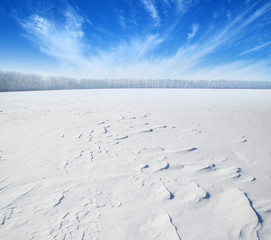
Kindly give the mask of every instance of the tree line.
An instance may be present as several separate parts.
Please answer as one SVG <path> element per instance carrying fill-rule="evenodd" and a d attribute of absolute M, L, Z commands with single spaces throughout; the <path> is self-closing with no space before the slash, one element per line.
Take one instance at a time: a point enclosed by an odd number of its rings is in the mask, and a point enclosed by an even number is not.
<path fill-rule="evenodd" d="M 27 74 L 16 72 L 0 72 L 0 91 L 23 91 L 46 90 L 82 89 L 92 89 L 115 88 L 202 88 L 225 89 L 271 89 L 271 81 L 246 81 L 212 80 L 183 80 L 161 79 L 143 79 L 139 80 L 129 79 L 89 79 L 85 78 L 79 79 L 67 77 L 53 76 L 47 76 L 36 74 Z"/>

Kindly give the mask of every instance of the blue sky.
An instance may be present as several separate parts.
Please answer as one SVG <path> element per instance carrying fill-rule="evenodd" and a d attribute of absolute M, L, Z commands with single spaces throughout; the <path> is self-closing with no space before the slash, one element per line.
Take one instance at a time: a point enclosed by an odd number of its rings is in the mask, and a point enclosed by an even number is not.
<path fill-rule="evenodd" d="M 0 71 L 14 71 L 78 77 L 99 78 L 130 78 L 139 79 L 144 78 L 208 80 L 218 79 L 235 80 L 260 80 L 271 81 L 271 1 L 239 0 L 83 0 L 0 0 Z"/>

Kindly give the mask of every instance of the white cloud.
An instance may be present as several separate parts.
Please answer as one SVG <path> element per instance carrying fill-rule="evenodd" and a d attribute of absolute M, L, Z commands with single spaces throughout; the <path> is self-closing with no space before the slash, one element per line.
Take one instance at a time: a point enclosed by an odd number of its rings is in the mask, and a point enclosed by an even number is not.
<path fill-rule="evenodd" d="M 270 60 L 262 60 L 258 61 L 238 61 L 221 65 L 219 66 L 204 68 L 191 74 L 187 74 L 186 76 L 188 79 L 197 80 L 199 79 L 218 80 L 222 79 L 227 80 L 233 80 L 256 81 L 270 81 L 271 71 L 271 67 Z"/>
<path fill-rule="evenodd" d="M 174 0 L 176 3 L 178 10 L 183 13 L 186 13 L 191 6 L 198 1 L 192 0 Z"/>
<path fill-rule="evenodd" d="M 170 56 L 166 55 L 157 57 L 154 53 L 162 44 L 167 41 L 167 37 L 172 37 L 170 34 L 162 36 L 158 34 L 147 34 L 144 36 L 136 36 L 128 41 L 123 41 L 108 50 L 100 49 L 97 50 L 98 54 L 90 56 L 86 56 L 88 46 L 84 45 L 83 19 L 74 10 L 70 8 L 64 13 L 65 17 L 65 21 L 61 24 L 37 15 L 33 15 L 25 21 L 21 23 L 30 38 L 39 48 L 44 53 L 55 58 L 61 63 L 63 75 L 79 77 L 100 78 L 164 78 L 187 79 L 222 79 L 220 78 L 235 80 L 268 80 L 266 76 L 270 76 L 270 64 L 264 61 L 255 63 L 242 61 L 223 65 L 195 70 L 195 66 L 202 62 L 210 54 L 246 29 L 247 26 L 265 13 L 270 6 L 267 4 L 257 11 L 249 14 L 251 9 L 249 9 L 233 19 L 223 28 L 219 29 L 214 32 L 209 31 L 204 38 L 200 38 L 191 44 L 190 40 L 183 45 L 180 43 L 179 48 Z M 193 23 L 191 31 L 186 38 L 189 40 L 194 39 L 199 29 L 199 24 Z M 263 44 L 249 50 L 243 54 L 255 51 L 266 46 L 268 46 Z M 159 19 L 158 13 L 154 10 L 158 15 L 153 14 L 153 19 Z M 145 0 L 145 4 L 149 4 L 154 2 Z"/>
<path fill-rule="evenodd" d="M 156 78 L 211 79 L 220 79 L 222 78 L 232 80 L 268 80 L 268 76 L 270 76 L 270 72 L 267 68 L 269 64 L 261 62 L 256 63 L 246 62 L 236 62 L 231 64 L 227 64 L 217 67 L 204 68 L 196 71 L 194 67 L 200 63 L 211 53 L 225 44 L 235 36 L 241 33 L 245 29 L 246 25 L 240 26 L 243 21 L 244 17 L 249 17 L 248 12 L 244 12 L 235 18 L 217 32 L 209 34 L 205 39 L 201 39 L 193 44 L 183 45 L 179 47 L 175 54 L 166 57 L 149 59 L 146 57 L 148 53 L 162 42 L 167 40 L 162 39 L 158 36 L 151 36 L 140 41 L 132 41 L 124 46 L 119 46 L 110 58 L 106 53 L 103 54 L 104 58 L 96 58 L 94 70 L 100 69 L 99 71 L 91 72 L 97 76 L 103 77 L 146 78 Z M 189 36 L 190 39 L 195 36 L 199 28 L 195 23 Z M 127 52 L 133 53 L 125 60 L 124 56 L 121 61 L 116 63 L 116 59 L 120 59 L 119 56 L 123 56 L 122 52 L 127 54 Z M 140 53 L 140 47 L 147 50 L 142 50 L 144 54 Z M 104 64 L 106 61 L 106 67 L 103 68 Z M 144 42 L 146 42 L 146 47 L 144 47 Z M 111 59 L 109 62 L 105 60 Z M 155 46 L 154 42 L 158 43 Z M 101 69 L 106 69 L 104 72 Z M 132 59 L 135 61 L 128 61 Z M 125 63 L 120 62 L 125 61 Z"/>
<path fill-rule="evenodd" d="M 239 55 L 244 55 L 249 53 L 257 51 L 265 47 L 266 47 L 271 44 L 271 41 L 269 41 L 265 43 L 259 45 L 244 52 Z"/>
<path fill-rule="evenodd" d="M 118 18 L 118 22 L 122 28 L 126 28 L 125 18 L 121 15 L 119 15 Z"/>
<path fill-rule="evenodd" d="M 98 62 L 102 65 L 110 66 L 114 66 L 118 65 L 127 67 L 128 65 L 132 65 L 138 62 L 143 61 L 151 55 L 152 51 L 164 41 L 164 38 L 160 37 L 157 35 L 149 35 L 143 38 L 135 38 L 128 42 L 123 42 L 114 48 L 108 51 L 100 50 L 98 55 L 91 58 L 90 61 L 91 63 Z"/>
<path fill-rule="evenodd" d="M 241 23 L 238 28 L 241 29 L 245 28 L 246 27 L 254 21 L 256 20 L 271 10 L 271 1 L 268 2 L 260 8 L 255 11 L 252 12 L 254 13 L 249 16 L 246 16 Z M 248 10 L 247 12 L 243 15 L 248 14 Z M 253 4 L 251 8 L 253 8 L 254 6 Z M 249 11 L 250 9 L 250 8 L 248 9 Z"/>
<path fill-rule="evenodd" d="M 228 10 L 227 12 L 227 16 L 226 14 L 228 21 L 229 19 L 230 21 L 232 16 L 231 11 Z"/>
<path fill-rule="evenodd" d="M 189 33 L 188 34 L 187 39 L 190 40 L 195 37 L 195 36 L 199 29 L 199 24 L 196 23 L 192 25 L 192 31 Z"/>
<path fill-rule="evenodd" d="M 155 4 L 153 0 L 141 0 L 147 12 L 149 12 L 149 13 L 155 22 L 155 25 L 158 26 L 160 25 L 160 19 L 159 14 L 155 6 Z"/>
<path fill-rule="evenodd" d="M 213 12 L 213 18 L 216 19 L 218 18 L 219 14 L 217 12 Z"/>
<path fill-rule="evenodd" d="M 56 24 L 56 22 L 49 20 L 38 15 L 33 15 L 29 17 L 26 21 L 22 21 L 21 24 L 25 30 L 27 34 L 27 36 L 42 52 L 59 60 L 64 64 L 68 64 L 72 66 L 77 66 L 84 63 L 85 65 L 84 52 L 84 45 L 82 40 L 84 33 L 82 29 L 83 19 L 78 15 L 77 15 L 73 9 L 68 9 L 64 14 L 65 18 L 65 22 L 61 24 Z"/>
<path fill-rule="evenodd" d="M 209 41 L 210 48 L 214 49 L 235 38 L 238 34 L 242 33 L 242 31 L 247 31 L 247 27 L 253 22 L 255 21 L 266 13 L 271 10 L 271 1 L 255 11 L 254 9 L 255 5 L 253 5 L 249 8 L 238 15 L 230 21 L 222 28 L 218 30 L 216 34 L 211 35 L 210 37 L 206 39 L 206 42 Z M 252 12 L 252 14 L 249 13 Z"/>
<path fill-rule="evenodd" d="M 126 28 L 127 27 L 126 22 L 126 20 L 124 16 L 124 12 L 125 11 L 121 10 L 116 9 L 115 11 L 117 15 L 117 22 L 122 28 Z"/>

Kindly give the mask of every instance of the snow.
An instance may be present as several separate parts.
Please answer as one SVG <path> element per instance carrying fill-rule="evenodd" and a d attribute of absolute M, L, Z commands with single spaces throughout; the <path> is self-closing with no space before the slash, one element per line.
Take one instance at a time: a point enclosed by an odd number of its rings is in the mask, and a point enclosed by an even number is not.
<path fill-rule="evenodd" d="M 0 239 L 190 239 L 267 239 L 271 237 L 271 110 L 271 97 L 270 90 L 216 90 L 160 89 L 106 90 L 85 90 L 0 93 Z"/>

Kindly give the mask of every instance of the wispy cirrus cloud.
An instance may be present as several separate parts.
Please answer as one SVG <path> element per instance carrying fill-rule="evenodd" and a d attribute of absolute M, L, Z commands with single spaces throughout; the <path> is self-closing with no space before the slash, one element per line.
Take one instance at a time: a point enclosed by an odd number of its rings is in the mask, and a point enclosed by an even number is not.
<path fill-rule="evenodd" d="M 165 39 L 157 35 L 146 35 L 148 36 L 135 38 L 128 42 L 123 41 L 119 45 L 115 47 L 110 50 L 99 50 L 99 54 L 90 58 L 89 61 L 91 62 L 95 62 L 99 61 L 101 63 L 103 62 L 109 65 L 124 65 L 122 66 L 132 65 L 138 62 L 148 58 L 151 54 Z"/>
<path fill-rule="evenodd" d="M 269 42 L 266 42 L 262 44 L 256 46 L 248 50 L 243 52 L 240 54 L 241 56 L 247 54 L 252 53 L 250 52 L 255 52 L 264 48 L 270 45 L 271 43 L 271 41 L 267 41 Z"/>
<path fill-rule="evenodd" d="M 84 19 L 72 8 L 68 6 L 67 10 L 63 11 L 64 20 L 61 24 L 55 20 L 51 19 L 35 14 L 20 22 L 24 29 L 29 39 L 44 53 L 57 59 L 65 69 L 64 74 L 68 73 L 78 77 L 109 78 L 157 78 L 218 79 L 223 78 L 235 80 L 256 80 L 260 72 L 262 80 L 267 80 L 270 64 L 266 61 L 236 61 L 232 63 L 224 63 L 219 65 L 206 67 L 198 67 L 209 55 L 225 45 L 237 36 L 247 31 L 247 27 L 269 11 L 271 8 L 271 3 L 267 3 L 255 11 L 254 10 L 255 5 L 237 15 L 231 17 L 226 24 L 218 29 L 205 30 L 205 34 L 199 36 L 199 23 L 192 24 L 189 32 L 187 33 L 186 42 L 180 42 L 174 53 L 168 54 L 156 55 L 155 52 L 172 37 L 171 32 L 167 34 L 147 32 L 140 36 L 136 35 L 129 39 L 118 41 L 118 43 L 108 48 L 102 48 L 96 49 L 96 54 L 89 54 L 88 49 L 92 47 L 87 45 L 84 40 L 85 34 L 83 30 Z M 141 0 L 146 10 L 158 25 L 161 21 L 158 11 L 155 6 L 155 2 L 150 0 Z M 241 53 L 244 55 L 268 46 L 271 42 L 267 42 Z M 192 2 L 187 0 L 188 7 Z M 180 0 L 180 4 L 185 2 Z M 201 28 L 200 34 L 203 32 Z"/>
<path fill-rule="evenodd" d="M 199 70 L 190 75 L 188 73 L 187 75 L 190 79 L 197 80 L 199 79 L 218 80 L 222 79 L 231 80 L 257 81 L 259 80 L 266 81 L 270 81 L 271 71 L 271 64 L 270 60 L 260 60 L 256 61 L 243 60 L 239 61 L 236 61 L 229 63 L 211 67 L 206 67 Z"/>
<path fill-rule="evenodd" d="M 63 64 L 67 64 L 76 68 L 81 65 L 86 63 L 84 56 L 85 48 L 82 38 L 83 40 L 84 33 L 82 29 L 82 25 L 84 21 L 83 18 L 76 13 L 75 10 L 69 7 L 63 14 L 65 18 L 65 21 L 61 23 L 46 18 L 36 14 L 32 15 L 28 18 L 26 20 L 20 21 L 21 26 L 25 29 L 27 38 L 44 53 L 59 60 Z"/>
<path fill-rule="evenodd" d="M 172 0 L 176 2 L 175 3 L 179 11 L 183 13 L 187 12 L 189 9 L 193 4 L 197 4 L 198 1 L 196 0 Z"/>
<path fill-rule="evenodd" d="M 194 23 L 192 26 L 192 29 L 190 33 L 188 33 L 187 39 L 190 40 L 194 38 L 199 29 L 199 24 L 198 23 Z"/>
<path fill-rule="evenodd" d="M 271 9 L 271 1 L 269 1 L 261 7 L 259 9 L 253 10 L 253 13 L 249 15 L 249 10 L 251 10 L 255 6 L 257 2 L 256 1 L 255 5 L 253 4 L 251 8 L 248 9 L 248 11 L 245 11 L 246 15 L 247 14 L 245 19 L 243 19 L 244 21 L 240 24 L 239 28 L 241 29 L 246 27 L 253 22 L 258 19 L 262 16 L 269 12 Z"/>
<path fill-rule="evenodd" d="M 155 5 L 155 1 L 153 0 L 141 0 L 141 1 L 144 6 L 146 10 L 150 15 L 154 21 L 156 26 L 159 26 L 160 24 L 160 19 L 159 14 L 157 10 Z"/>

